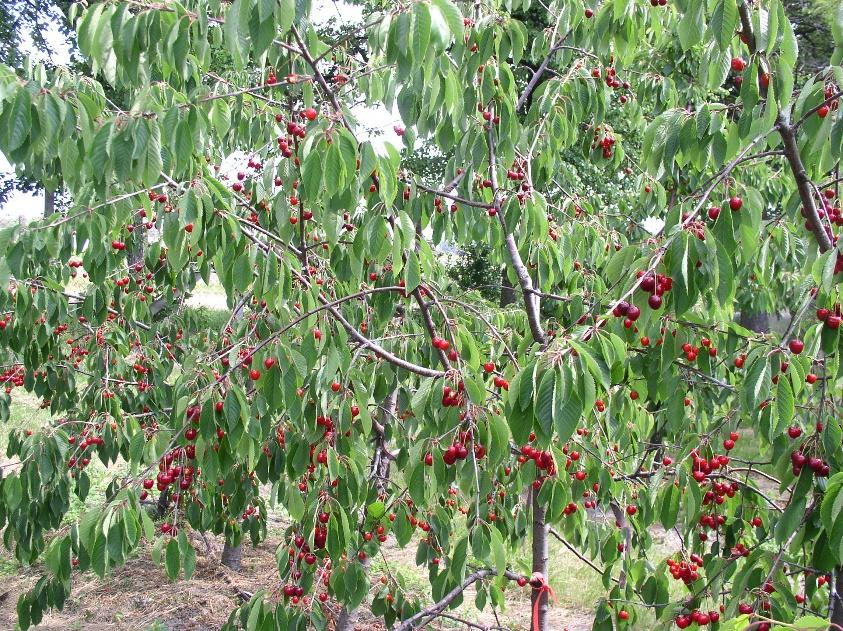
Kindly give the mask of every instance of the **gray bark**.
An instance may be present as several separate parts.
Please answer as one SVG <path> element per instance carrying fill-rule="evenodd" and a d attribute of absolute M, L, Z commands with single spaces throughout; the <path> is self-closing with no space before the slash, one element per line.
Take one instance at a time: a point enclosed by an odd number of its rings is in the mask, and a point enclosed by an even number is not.
<path fill-rule="evenodd" d="M 835 569 L 833 580 L 830 586 L 831 590 L 829 597 L 830 622 L 839 627 L 843 627 L 843 566 L 837 566 Z"/>
<path fill-rule="evenodd" d="M 45 190 L 44 205 L 44 218 L 47 218 L 55 212 L 55 192 L 53 191 Z"/>
<path fill-rule="evenodd" d="M 740 314 L 739 324 L 748 329 L 760 333 L 765 333 L 770 331 L 770 313 L 762 312 L 755 313 L 742 311 Z"/>
<path fill-rule="evenodd" d="M 533 519 L 532 524 L 532 573 L 540 573 L 546 582 L 548 579 L 548 551 L 546 513 L 545 508 L 538 503 L 538 490 L 532 489 L 532 498 Z M 547 592 L 533 589 L 531 597 L 531 631 L 547 631 L 547 622 L 548 596 Z M 532 613 L 535 609 L 538 599 L 538 627 L 532 625 Z"/>
<path fill-rule="evenodd" d="M 230 545 L 228 541 L 226 541 L 223 548 L 221 558 L 221 564 L 235 571 L 239 571 L 241 568 L 243 552 L 242 548 L 242 544 L 235 546 Z"/>
<path fill-rule="evenodd" d="M 505 307 L 516 302 L 515 287 L 510 283 L 505 268 L 501 274 L 501 283 L 500 306 Z"/>

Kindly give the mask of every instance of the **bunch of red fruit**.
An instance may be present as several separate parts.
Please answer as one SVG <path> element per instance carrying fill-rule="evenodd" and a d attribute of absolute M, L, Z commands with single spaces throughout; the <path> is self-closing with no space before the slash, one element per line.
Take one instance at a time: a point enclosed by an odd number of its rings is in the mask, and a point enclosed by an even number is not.
<path fill-rule="evenodd" d="M 698 580 L 700 576 L 697 570 L 703 566 L 703 560 L 698 554 L 691 554 L 691 562 L 669 559 L 665 560 L 671 575 L 675 580 L 682 580 L 685 585 L 689 585 Z"/>
<path fill-rule="evenodd" d="M 816 314 L 818 320 L 824 323 L 824 325 L 830 329 L 838 329 L 843 321 L 841 314 L 840 304 L 839 303 L 834 306 L 833 311 L 826 308 L 821 308 L 817 309 Z"/>
<path fill-rule="evenodd" d="M 556 472 L 556 466 L 551 452 L 538 449 L 529 444 L 522 446 L 520 450 L 522 455 L 519 460 L 522 464 L 529 459 L 533 460 L 538 470 L 542 471 L 546 471 L 548 475 L 554 475 Z"/>
<path fill-rule="evenodd" d="M 675 623 L 679 629 L 685 629 L 695 623 L 700 626 L 705 626 L 718 623 L 720 619 L 720 613 L 713 611 L 706 613 L 697 610 L 693 610 L 690 615 L 680 615 L 675 618 Z"/>
<path fill-rule="evenodd" d="M 620 301 L 615 306 L 612 312 L 615 317 L 624 317 L 624 327 L 628 329 L 632 327 L 634 322 L 637 321 L 641 313 L 640 308 L 625 301 Z"/>
<path fill-rule="evenodd" d="M 663 300 L 662 295 L 672 290 L 672 278 L 668 276 L 651 272 L 638 271 L 637 278 L 641 279 L 639 287 L 643 291 L 651 294 L 648 299 L 648 304 L 650 308 L 655 310 L 659 309 L 662 305 Z"/>
<path fill-rule="evenodd" d="M 813 472 L 816 477 L 828 477 L 830 474 L 830 466 L 817 456 L 807 456 L 803 453 L 804 445 L 791 453 L 792 471 L 795 476 L 799 476 L 806 465 Z"/>

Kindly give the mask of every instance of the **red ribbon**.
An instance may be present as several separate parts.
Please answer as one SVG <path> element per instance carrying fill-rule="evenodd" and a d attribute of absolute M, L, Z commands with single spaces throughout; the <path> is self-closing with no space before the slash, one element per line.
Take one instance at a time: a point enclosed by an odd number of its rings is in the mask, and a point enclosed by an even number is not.
<path fill-rule="evenodd" d="M 541 575 L 535 576 L 534 574 L 534 579 L 540 581 L 540 585 L 532 588 L 538 592 L 534 601 L 532 623 L 532 627 L 531 631 L 540 631 L 540 610 L 543 594 L 549 594 L 548 599 L 552 597 L 554 604 L 558 604 L 558 600 L 553 589 L 545 580 Z"/>

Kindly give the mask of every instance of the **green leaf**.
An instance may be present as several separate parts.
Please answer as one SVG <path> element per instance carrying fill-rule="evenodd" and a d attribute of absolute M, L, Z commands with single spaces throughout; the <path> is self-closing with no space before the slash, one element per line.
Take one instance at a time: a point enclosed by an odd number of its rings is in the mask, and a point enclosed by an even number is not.
<path fill-rule="evenodd" d="M 738 12 L 736 0 L 718 0 L 712 15 L 709 26 L 711 38 L 718 43 L 720 50 L 727 50 L 735 34 L 738 17 Z"/>
<path fill-rule="evenodd" d="M 165 568 L 167 576 L 171 580 L 175 580 L 178 576 L 180 568 L 180 554 L 178 542 L 175 538 L 171 538 L 168 542 L 165 549 Z"/>
<path fill-rule="evenodd" d="M 769 361 L 766 356 L 759 356 L 751 365 L 748 370 L 743 387 L 745 405 L 747 410 L 752 413 L 757 411 L 761 403 L 767 399 L 770 389 L 771 376 L 770 372 L 771 370 Z"/>
<path fill-rule="evenodd" d="M 671 481 L 666 486 L 662 496 L 662 500 L 660 516 L 660 520 L 665 529 L 670 529 L 675 525 L 677 518 L 680 504 L 681 492 Z"/>
<path fill-rule="evenodd" d="M 463 17 L 458 7 L 450 0 L 432 0 L 432 4 L 440 10 L 453 35 L 458 41 L 462 39 L 464 26 Z"/>
<path fill-rule="evenodd" d="M 556 372 L 556 393 L 554 417 L 554 427 L 559 441 L 563 443 L 573 435 L 581 418 L 583 410 L 583 404 L 579 395 L 578 380 L 576 375 L 568 366 L 564 366 L 564 370 Z"/>
<path fill-rule="evenodd" d="M 404 269 L 405 288 L 407 293 L 414 291 L 421 284 L 421 273 L 419 260 L 415 250 L 409 249 L 407 252 L 407 260 Z"/>
<path fill-rule="evenodd" d="M 431 28 L 431 15 L 428 3 L 419 2 L 413 5 L 413 27 L 414 25 L 413 40 L 414 56 L 417 61 L 425 57 L 430 40 Z"/>
<path fill-rule="evenodd" d="M 213 125 L 220 137 L 224 137 L 229 131 L 231 124 L 231 112 L 230 108 L 224 99 L 215 99 L 211 108 L 210 118 Z"/>
<path fill-rule="evenodd" d="M 22 146 L 30 133 L 31 121 L 31 115 L 30 111 L 31 99 L 27 90 L 18 88 L 16 97 L 9 112 L 7 122 L 7 129 L 3 130 L 6 136 L 6 149 L 10 152 L 14 151 Z"/>
<path fill-rule="evenodd" d="M 792 623 L 791 628 L 795 631 L 824 631 L 830 628 L 830 621 L 811 615 L 809 616 L 801 617 Z"/>
<path fill-rule="evenodd" d="M 249 23 L 251 3 L 247 0 L 234 0 L 225 18 L 224 28 L 225 44 L 237 69 L 243 69 L 249 57 Z"/>
<path fill-rule="evenodd" d="M 789 425 L 793 419 L 794 413 L 794 394 L 790 379 L 787 375 L 781 374 L 779 378 L 776 390 L 776 400 L 779 422 L 782 425 Z"/>
<path fill-rule="evenodd" d="M 685 12 L 679 23 L 678 28 L 679 40 L 683 50 L 687 51 L 702 40 L 705 25 L 704 20 L 704 3 L 701 2 L 697 3 L 693 3 Z"/>
<path fill-rule="evenodd" d="M 555 408 L 555 400 L 557 384 L 557 379 L 555 371 L 551 370 L 546 370 L 542 376 L 535 400 L 535 407 L 536 417 L 540 425 L 544 430 L 545 434 L 549 435 L 553 424 Z"/>
<path fill-rule="evenodd" d="M 295 0 L 278 0 L 279 6 L 277 18 L 277 22 L 280 33 L 283 34 L 289 31 L 294 20 L 296 12 L 295 5 Z"/>
<path fill-rule="evenodd" d="M 318 151 L 314 149 L 306 157 L 302 166 L 302 182 L 306 200 L 311 201 L 315 201 L 319 193 L 322 184 L 323 172 L 324 171 L 321 157 Z"/>

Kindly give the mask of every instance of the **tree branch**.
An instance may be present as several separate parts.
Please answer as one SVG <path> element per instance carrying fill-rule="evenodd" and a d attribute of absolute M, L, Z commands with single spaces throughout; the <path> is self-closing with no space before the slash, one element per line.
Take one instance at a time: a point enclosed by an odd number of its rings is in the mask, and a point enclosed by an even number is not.
<path fill-rule="evenodd" d="M 486 568 L 475 571 L 466 577 L 462 584 L 456 587 L 449 592 L 439 601 L 428 607 L 423 609 L 404 621 L 396 627 L 396 631 L 407 631 L 414 629 L 421 628 L 422 622 L 425 618 L 435 618 L 452 602 L 469 587 L 476 582 L 485 578 L 498 575 L 496 569 Z M 503 575 L 510 580 L 517 580 L 521 578 L 528 578 L 507 570 Z"/>

